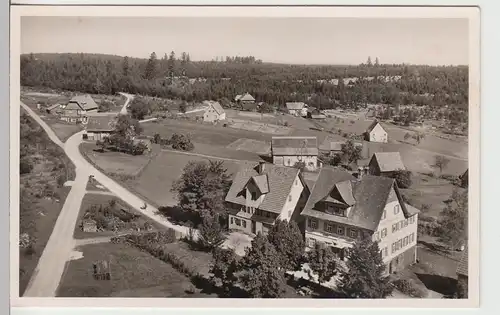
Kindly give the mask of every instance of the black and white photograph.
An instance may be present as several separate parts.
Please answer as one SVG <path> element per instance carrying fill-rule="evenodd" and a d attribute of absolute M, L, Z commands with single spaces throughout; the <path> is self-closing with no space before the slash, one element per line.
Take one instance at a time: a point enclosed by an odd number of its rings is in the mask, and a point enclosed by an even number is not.
<path fill-rule="evenodd" d="M 434 301 L 454 308 L 478 304 L 479 188 L 479 87 L 477 10 L 397 8 L 349 8 L 289 8 L 205 8 L 47 7 L 31 6 L 15 12 L 12 55 L 11 150 L 12 221 L 13 287 L 18 302 L 35 298 L 105 298 L 109 300 L 152 298 L 166 302 L 176 298 L 191 306 L 207 299 L 260 301 L 292 300 L 298 303 L 380 299 L 374 305 L 424 306 Z"/>

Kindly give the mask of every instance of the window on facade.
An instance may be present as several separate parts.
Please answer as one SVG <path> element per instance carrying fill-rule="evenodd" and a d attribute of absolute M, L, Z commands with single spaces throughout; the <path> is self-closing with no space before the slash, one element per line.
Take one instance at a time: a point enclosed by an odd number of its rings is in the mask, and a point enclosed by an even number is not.
<path fill-rule="evenodd" d="M 246 227 L 246 220 L 242 220 L 242 225 L 245 229 Z"/>
<path fill-rule="evenodd" d="M 251 192 L 251 196 L 252 200 L 257 200 L 257 193 L 255 192 Z"/>
<path fill-rule="evenodd" d="M 315 239 L 311 238 L 309 238 L 308 241 L 308 245 L 310 248 L 314 248 L 316 241 L 315 243 Z"/>
<path fill-rule="evenodd" d="M 292 197 L 290 194 L 288 197 L 288 201 L 291 202 L 292 201 Z"/>
<path fill-rule="evenodd" d="M 415 220 L 414 216 L 411 216 L 409 219 L 409 223 L 412 224 L 414 223 L 414 218 Z"/>
<path fill-rule="evenodd" d="M 406 236 L 404 240 L 405 245 L 406 247 L 409 243 L 409 236 Z"/>
<path fill-rule="evenodd" d="M 318 224 L 317 220 L 313 219 L 308 219 L 308 227 L 312 228 L 313 229 L 317 229 Z"/>
<path fill-rule="evenodd" d="M 399 249 L 403 248 L 403 239 L 401 239 L 398 241 L 398 245 Z"/>
<path fill-rule="evenodd" d="M 404 222 L 404 227 L 407 227 L 408 225 L 408 219 L 405 219 Z"/>
<path fill-rule="evenodd" d="M 396 223 L 397 224 L 393 224 L 392 227 L 392 233 L 395 233 L 398 229 L 398 224 Z"/>
<path fill-rule="evenodd" d="M 396 252 L 397 248 L 396 250 L 396 243 L 392 243 L 392 253 Z"/>
<path fill-rule="evenodd" d="M 377 232 L 375 232 L 374 237 L 375 240 L 378 241 L 380 240 L 380 234 L 377 230 Z"/>
<path fill-rule="evenodd" d="M 241 224 L 240 219 L 235 218 L 235 222 L 237 226 L 240 226 Z"/>
<path fill-rule="evenodd" d="M 384 210 L 382 214 L 381 220 L 384 220 L 386 217 L 386 210 Z"/>
<path fill-rule="evenodd" d="M 290 166 L 291 164 L 291 160 L 289 160 L 291 159 L 287 160 L 287 165 Z"/>
<path fill-rule="evenodd" d="M 334 225 L 330 223 L 326 223 L 325 221 L 324 227 L 325 231 L 332 233 L 334 232 Z"/>
<path fill-rule="evenodd" d="M 387 236 L 387 228 L 384 228 L 381 232 L 381 238 L 383 238 Z"/>
<path fill-rule="evenodd" d="M 399 205 L 395 205 L 394 208 L 394 214 L 398 214 L 400 210 L 400 206 Z"/>
<path fill-rule="evenodd" d="M 414 234 L 413 232 L 410 236 L 410 243 L 413 243 L 414 241 Z"/>
<path fill-rule="evenodd" d="M 234 219 L 232 216 L 230 219 L 231 224 L 234 224 Z"/>
<path fill-rule="evenodd" d="M 343 227 L 339 226 L 337 228 L 337 234 L 342 235 L 344 235 L 345 234 L 344 229 Z"/>
<path fill-rule="evenodd" d="M 353 238 L 357 238 L 357 231 L 353 229 L 350 229 L 350 237 Z"/>

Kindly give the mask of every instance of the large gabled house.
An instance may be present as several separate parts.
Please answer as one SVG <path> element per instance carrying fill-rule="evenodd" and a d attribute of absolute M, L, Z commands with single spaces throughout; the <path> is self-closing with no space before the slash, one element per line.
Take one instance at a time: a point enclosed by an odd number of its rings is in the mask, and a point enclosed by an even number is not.
<path fill-rule="evenodd" d="M 97 104 L 90 95 L 79 95 L 72 98 L 66 105 L 62 105 L 60 110 L 61 114 L 61 119 L 68 122 L 81 123 L 86 124 L 88 119 L 88 113 L 97 113 L 98 109 L 98 105 Z"/>
<path fill-rule="evenodd" d="M 235 176 L 229 191 L 225 199 L 229 213 L 229 228 L 252 234 L 262 233 L 266 234 L 273 225 L 278 219 L 287 221 L 300 219 L 300 212 L 305 204 L 309 195 L 309 190 L 301 174 L 299 169 L 273 165 L 262 162 L 255 165 L 248 165 L 239 170 Z"/>
<path fill-rule="evenodd" d="M 226 114 L 219 102 L 213 101 L 205 101 L 204 104 L 206 107 L 206 109 L 203 116 L 203 120 L 206 122 L 215 122 L 223 120 L 227 119 L 226 118 Z"/>
<path fill-rule="evenodd" d="M 117 113 L 94 113 L 88 116 L 88 122 L 85 127 L 85 130 L 82 136 L 85 140 L 102 140 L 107 137 L 108 137 L 115 131 L 116 123 L 118 117 Z"/>
<path fill-rule="evenodd" d="M 278 165 L 293 167 L 298 163 L 301 162 L 305 163 L 305 169 L 312 171 L 316 170 L 317 168 L 321 166 L 318 161 L 318 146 L 316 137 L 290 136 L 276 136 L 272 137 L 271 146 L 271 150 L 273 158 L 273 164 Z"/>
<path fill-rule="evenodd" d="M 403 200 L 393 178 L 360 174 L 357 178 L 347 172 L 329 168 L 323 168 L 320 172 L 306 205 L 301 214 L 305 220 L 305 236 L 307 249 L 313 248 L 318 244 L 331 247 L 341 259 L 346 259 L 349 248 L 353 247 L 357 240 L 367 237 L 378 243 L 383 261 L 386 265 L 386 274 L 392 273 L 416 262 L 416 254 L 418 216 L 419 210 L 407 204 Z"/>
<path fill-rule="evenodd" d="M 394 173 L 400 170 L 406 170 L 406 168 L 399 152 L 377 152 L 372 155 L 368 165 L 370 175 L 381 176 L 387 176 L 392 177 Z"/>
<path fill-rule="evenodd" d="M 370 125 L 365 132 L 364 135 L 365 140 L 370 142 L 374 142 L 387 143 L 388 141 L 388 135 L 384 128 L 381 125 L 377 120 L 375 120 Z"/>
<path fill-rule="evenodd" d="M 289 114 L 296 116 L 306 117 L 308 112 L 308 106 L 303 102 L 287 102 L 286 105 L 287 110 Z"/>

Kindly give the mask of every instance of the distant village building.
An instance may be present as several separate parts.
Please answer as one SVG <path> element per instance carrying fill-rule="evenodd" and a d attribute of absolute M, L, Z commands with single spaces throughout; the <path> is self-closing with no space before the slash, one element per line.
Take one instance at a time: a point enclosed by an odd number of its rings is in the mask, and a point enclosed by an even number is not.
<path fill-rule="evenodd" d="M 334 141 L 328 138 L 326 138 L 323 143 L 319 146 L 319 150 L 324 153 L 331 156 L 342 153 L 342 144 L 345 142 L 338 141 Z"/>
<path fill-rule="evenodd" d="M 406 170 L 406 169 L 399 152 L 378 152 L 373 154 L 369 162 L 368 166 L 370 174 L 376 176 L 387 176 L 391 177 L 396 171 L 401 170 Z"/>
<path fill-rule="evenodd" d="M 58 103 L 53 105 L 52 105 L 48 107 L 45 109 L 48 114 L 57 114 L 59 110 L 60 112 L 61 106 L 62 105 Z"/>
<path fill-rule="evenodd" d="M 262 162 L 257 165 L 243 167 L 238 172 L 234 178 L 229 191 L 225 199 L 229 209 L 229 228 L 242 231 L 248 233 L 256 234 L 260 232 L 266 235 L 277 219 L 288 221 L 300 217 L 300 211 L 305 204 L 309 195 L 309 191 L 306 185 L 299 169 L 273 165 Z"/>
<path fill-rule="evenodd" d="M 387 143 L 388 141 L 388 134 L 377 120 L 375 120 L 368 128 L 365 133 L 365 140 L 370 142 L 374 142 Z"/>
<path fill-rule="evenodd" d="M 235 97 L 235 101 L 238 103 L 242 104 L 247 103 L 255 103 L 255 98 L 251 95 L 248 93 L 247 93 L 243 95 L 238 95 Z"/>
<path fill-rule="evenodd" d="M 88 116 L 88 122 L 85 128 L 83 135 L 83 139 L 96 141 L 99 140 L 101 141 L 105 138 L 110 136 L 112 132 L 114 132 L 116 126 L 117 114 L 115 113 L 94 113 Z"/>
<path fill-rule="evenodd" d="M 215 122 L 226 119 L 226 114 L 219 102 L 211 101 L 205 101 L 204 103 L 207 107 L 205 111 L 203 116 L 203 120 L 206 122 Z"/>
<path fill-rule="evenodd" d="M 90 95 L 79 95 L 74 97 L 65 105 L 61 105 L 61 119 L 68 122 L 80 123 L 87 124 L 87 117 L 89 113 L 96 113 L 98 110 L 98 106 L 97 104 Z"/>
<path fill-rule="evenodd" d="M 240 104 L 241 110 L 245 111 L 249 111 L 254 112 L 258 110 L 258 106 L 255 102 L 252 102 L 248 103 L 242 103 Z"/>
<path fill-rule="evenodd" d="M 320 173 L 305 207 L 301 214 L 306 219 L 305 235 L 307 250 L 313 249 L 318 244 L 331 247 L 341 259 L 346 260 L 349 249 L 353 247 L 356 241 L 365 237 L 370 237 L 374 242 L 378 242 L 382 259 L 386 266 L 385 274 L 390 274 L 402 269 L 411 264 L 415 263 L 417 259 L 417 231 L 419 210 L 404 202 L 393 178 L 359 174 L 358 179 L 347 172 L 324 167 Z"/>
<path fill-rule="evenodd" d="M 458 298 L 467 298 L 468 296 L 468 246 L 465 246 L 461 259 L 458 265 L 456 273 L 457 273 L 457 288 Z"/>
<path fill-rule="evenodd" d="M 292 115 L 297 116 L 306 117 L 308 112 L 308 105 L 303 102 L 287 102 L 286 105 L 288 113 Z"/>
<path fill-rule="evenodd" d="M 314 171 L 320 166 L 318 163 L 318 146 L 316 137 L 284 136 L 276 136 L 272 137 L 271 146 L 271 150 L 273 158 L 273 164 L 283 166 L 295 167 L 296 163 L 303 162 L 305 163 L 305 168 L 310 171 Z"/>

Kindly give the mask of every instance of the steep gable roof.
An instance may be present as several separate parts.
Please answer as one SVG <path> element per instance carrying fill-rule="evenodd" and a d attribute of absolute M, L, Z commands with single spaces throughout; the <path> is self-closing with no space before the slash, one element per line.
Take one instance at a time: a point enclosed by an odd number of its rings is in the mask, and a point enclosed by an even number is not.
<path fill-rule="evenodd" d="M 377 152 L 373 154 L 373 155 L 370 161 L 375 159 L 378 165 L 381 172 L 387 172 L 399 170 L 404 170 L 406 169 L 399 152 Z"/>
<path fill-rule="evenodd" d="M 283 208 L 294 184 L 295 179 L 300 172 L 298 169 L 270 164 L 265 164 L 264 173 L 262 173 L 267 175 L 268 191 L 259 207 L 259 209 L 279 214 Z M 245 196 L 242 193 L 248 182 L 252 177 L 257 177 L 262 174 L 258 174 L 258 165 L 247 165 L 240 169 L 235 176 L 229 191 L 225 199 L 226 201 L 242 205 L 246 204 Z"/>
<path fill-rule="evenodd" d="M 394 187 L 402 205 L 402 209 L 406 217 L 410 215 L 397 190 L 397 188 L 394 184 L 394 179 L 385 177 L 364 175 L 361 180 L 357 180 L 349 173 L 326 167 L 321 170 L 319 175 L 304 209 L 301 214 L 304 215 L 358 227 L 374 231 L 378 226 L 390 192 Z M 335 215 L 331 215 L 322 211 L 318 208 L 319 204 L 326 196 L 330 194 L 332 187 L 339 187 L 337 184 L 342 183 L 350 180 L 352 187 L 352 193 L 355 203 L 349 212 L 348 217 L 344 217 Z M 341 190 L 345 190 L 347 186 L 344 184 L 340 184 Z M 344 192 L 344 196 L 349 193 Z"/>
<path fill-rule="evenodd" d="M 465 248 L 460 261 L 458 265 L 456 273 L 459 275 L 465 276 L 468 277 L 468 246 L 465 246 Z"/>
<path fill-rule="evenodd" d="M 97 104 L 90 95 L 86 94 L 87 95 L 79 95 L 75 96 L 70 100 L 68 105 L 72 103 L 78 105 L 81 109 L 85 110 L 89 110 L 98 108 Z"/>
<path fill-rule="evenodd" d="M 272 155 L 286 155 L 291 156 L 300 155 L 304 156 L 309 155 L 318 155 L 317 138 L 315 137 L 304 137 L 282 136 L 272 137 L 271 145 Z"/>
<path fill-rule="evenodd" d="M 86 128 L 87 131 L 96 132 L 110 132 L 115 130 L 115 122 L 117 118 L 117 113 L 96 113 L 88 116 L 88 122 Z"/>
<path fill-rule="evenodd" d="M 241 99 L 242 97 L 242 95 L 236 95 L 235 99 L 233 100 L 237 101 Z"/>
<path fill-rule="evenodd" d="M 366 131 L 369 133 L 378 125 L 379 125 L 381 124 L 377 121 L 379 120 L 374 120 L 369 126 Z"/>
<path fill-rule="evenodd" d="M 269 186 L 267 174 L 261 174 L 263 175 L 253 176 L 252 179 L 253 181 L 261 193 L 264 194 L 269 192 Z"/>
<path fill-rule="evenodd" d="M 330 196 L 335 197 L 340 201 L 349 206 L 353 206 L 356 202 L 353 195 L 352 184 L 353 183 L 349 180 L 348 180 L 336 183 L 331 193 L 330 192 Z"/>
<path fill-rule="evenodd" d="M 208 106 L 213 108 L 218 115 L 220 115 L 224 113 L 224 109 L 222 107 L 219 102 L 213 101 L 205 101 L 204 103 Z"/>
<path fill-rule="evenodd" d="M 242 96 L 239 100 L 242 101 L 255 101 L 255 98 L 248 93 L 246 93 L 246 94 Z"/>

